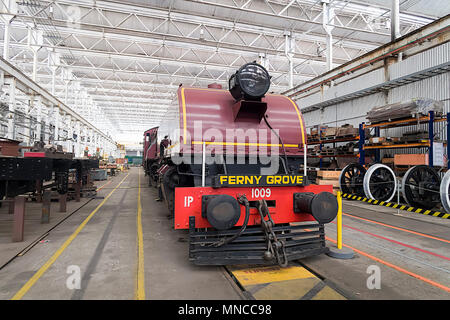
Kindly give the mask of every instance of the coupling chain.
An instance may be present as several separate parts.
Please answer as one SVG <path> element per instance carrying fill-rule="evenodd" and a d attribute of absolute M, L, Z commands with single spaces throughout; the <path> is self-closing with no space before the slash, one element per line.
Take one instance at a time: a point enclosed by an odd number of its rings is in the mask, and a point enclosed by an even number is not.
<path fill-rule="evenodd" d="M 266 201 L 264 199 L 259 201 L 258 202 L 258 211 L 261 217 L 261 222 L 262 228 L 265 234 L 266 242 L 267 246 L 267 250 L 264 254 L 264 258 L 267 260 L 275 259 L 280 267 L 285 267 L 288 265 L 288 261 L 285 247 L 285 243 L 283 240 L 279 240 L 273 230 L 274 222 L 271 217 Z M 267 220 L 264 219 L 267 215 Z"/>

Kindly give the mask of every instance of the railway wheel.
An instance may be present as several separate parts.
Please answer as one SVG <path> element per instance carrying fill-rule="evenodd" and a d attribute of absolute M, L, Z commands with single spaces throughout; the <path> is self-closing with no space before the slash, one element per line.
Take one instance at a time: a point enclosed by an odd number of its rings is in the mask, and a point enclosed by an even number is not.
<path fill-rule="evenodd" d="M 411 168 L 407 171 L 402 180 L 402 195 L 409 206 L 427 209 L 432 209 L 439 203 L 440 199 L 439 189 L 441 184 L 441 180 L 438 174 L 434 168 L 424 165 L 419 165 Z"/>
<path fill-rule="evenodd" d="M 447 213 L 450 213 L 450 199 L 449 195 L 450 191 L 450 170 L 445 173 L 445 174 L 440 185 L 440 193 L 441 203 Z"/>
<path fill-rule="evenodd" d="M 378 200 L 387 202 L 391 201 L 394 196 L 397 189 L 397 182 L 396 177 L 392 169 L 385 165 L 381 164 L 376 164 L 369 168 L 364 176 L 363 183 L 364 192 L 366 197 L 373 200 Z"/>
<path fill-rule="evenodd" d="M 346 166 L 341 172 L 339 178 L 339 183 L 341 191 L 348 194 L 354 194 L 360 196 L 364 196 L 363 181 L 364 177 L 366 173 L 366 169 L 361 165 L 357 163 L 353 163 Z"/>

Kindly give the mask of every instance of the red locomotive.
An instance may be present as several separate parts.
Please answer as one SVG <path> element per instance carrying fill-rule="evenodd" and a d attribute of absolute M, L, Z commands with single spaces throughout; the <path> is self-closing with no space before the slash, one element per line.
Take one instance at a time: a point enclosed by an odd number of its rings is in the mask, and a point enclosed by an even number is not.
<path fill-rule="evenodd" d="M 157 153 L 149 152 L 154 144 L 152 137 L 144 146 L 144 167 L 152 180 L 155 176 L 165 202 L 173 215 L 175 229 L 189 229 L 189 259 L 199 265 L 252 264 L 272 264 L 287 265 L 288 261 L 326 252 L 324 224 L 332 221 L 336 217 L 338 206 L 330 186 L 311 185 L 300 171 L 301 164 L 305 162 L 306 131 L 302 115 L 296 103 L 287 97 L 274 94 L 266 94 L 270 86 L 270 77 L 265 68 L 255 63 L 248 63 L 240 68 L 230 79 L 228 92 L 216 84 L 202 89 L 179 86 L 178 91 L 178 104 L 170 107 L 164 120 L 158 129 L 158 143 L 164 136 L 167 147 L 163 149 L 159 159 Z M 154 128 L 144 134 L 151 136 Z"/>

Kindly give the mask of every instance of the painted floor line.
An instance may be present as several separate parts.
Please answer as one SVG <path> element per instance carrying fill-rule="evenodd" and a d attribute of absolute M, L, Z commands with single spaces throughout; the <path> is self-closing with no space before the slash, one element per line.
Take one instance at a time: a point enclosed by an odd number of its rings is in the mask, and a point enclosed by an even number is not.
<path fill-rule="evenodd" d="M 443 242 L 450 243 L 450 240 L 448 240 L 441 238 L 429 235 L 414 231 L 394 226 L 380 222 L 374 220 L 363 218 L 353 215 L 347 213 L 343 213 L 343 215 L 368 222 L 380 225 L 397 230 L 403 231 L 409 233 L 428 238 Z"/>
<path fill-rule="evenodd" d="M 83 229 L 95 214 L 106 202 L 117 189 L 125 180 L 129 175 L 128 173 L 121 181 L 105 198 L 89 215 L 78 227 L 75 231 L 63 244 L 43 266 L 28 280 L 25 284 L 12 298 L 12 300 L 20 300 L 52 265 L 71 243 Z"/>
<path fill-rule="evenodd" d="M 347 247 L 364 256 L 365 256 L 370 259 L 378 262 L 394 269 L 410 276 L 427 283 L 433 286 L 443 290 L 447 292 L 450 292 L 450 288 L 437 282 L 431 280 L 425 277 L 419 275 L 393 264 L 371 255 L 361 250 L 359 250 L 355 248 L 345 244 L 342 245 L 346 247 Z M 327 238 L 325 239 L 336 244 L 338 242 L 328 237 L 324 237 Z"/>
<path fill-rule="evenodd" d="M 138 259 L 137 268 L 135 296 L 135 300 L 145 300 L 146 295 L 145 292 L 145 278 L 144 255 L 143 233 L 142 228 L 142 212 L 141 197 L 140 174 L 140 169 L 138 172 L 138 190 L 137 221 L 137 261 Z"/>
<path fill-rule="evenodd" d="M 346 238 L 356 239 L 357 241 L 362 242 L 367 245 L 367 246 L 372 248 L 372 247 L 380 249 L 380 250 L 389 252 L 399 256 L 413 261 L 426 266 L 432 268 L 441 272 L 449 273 L 450 275 L 450 270 L 445 269 L 426 262 L 422 260 L 406 255 L 399 251 L 387 248 L 386 246 L 375 244 L 377 243 L 371 240 L 364 240 L 360 237 L 358 237 L 346 234 Z"/>
<path fill-rule="evenodd" d="M 354 230 L 358 232 L 366 234 L 371 236 L 397 244 L 426 254 L 432 255 L 439 258 L 449 261 L 450 261 L 450 258 L 430 251 L 413 246 L 405 243 L 379 235 L 363 230 L 343 224 L 342 225 L 343 227 Z M 336 221 L 332 223 L 336 224 Z"/>

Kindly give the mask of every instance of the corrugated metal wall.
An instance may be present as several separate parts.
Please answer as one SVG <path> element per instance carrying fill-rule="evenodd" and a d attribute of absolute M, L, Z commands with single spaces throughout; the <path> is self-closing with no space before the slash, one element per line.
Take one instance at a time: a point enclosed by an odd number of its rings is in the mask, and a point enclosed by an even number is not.
<path fill-rule="evenodd" d="M 388 94 L 378 93 L 329 106 L 320 110 L 304 113 L 305 122 L 308 128 L 318 124 L 325 124 L 331 126 L 338 126 L 347 123 L 357 126 L 365 120 L 366 113 L 374 107 L 408 100 L 421 97 L 442 101 L 444 105 L 444 112 L 450 112 L 450 72 L 439 75 L 389 90 Z M 304 98 L 297 100 L 298 105 L 303 108 L 340 96 L 361 90 L 386 81 L 383 67 L 361 76 L 336 85 L 331 88 Z M 389 72 L 391 80 L 439 65 L 450 61 L 450 43 L 446 43 L 408 58 L 400 62 L 395 63 L 389 66 Z M 405 132 L 421 129 L 428 130 L 427 125 L 399 128 L 380 131 L 382 136 L 400 136 Z M 445 122 L 435 123 L 435 130 L 438 134 L 440 139 L 447 140 Z M 396 149 L 395 153 L 419 153 L 425 151 L 418 149 Z M 386 152 L 392 154 L 393 150 Z"/>

